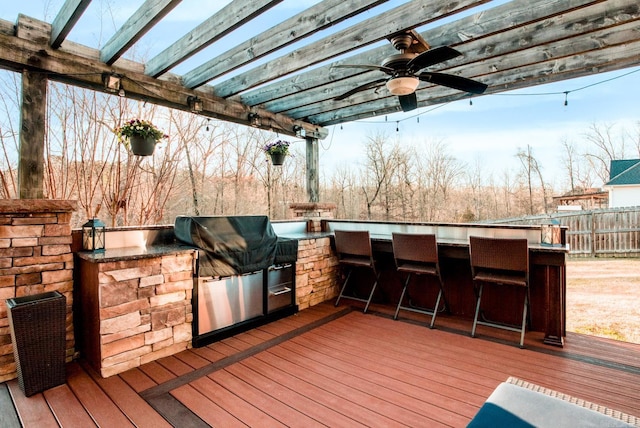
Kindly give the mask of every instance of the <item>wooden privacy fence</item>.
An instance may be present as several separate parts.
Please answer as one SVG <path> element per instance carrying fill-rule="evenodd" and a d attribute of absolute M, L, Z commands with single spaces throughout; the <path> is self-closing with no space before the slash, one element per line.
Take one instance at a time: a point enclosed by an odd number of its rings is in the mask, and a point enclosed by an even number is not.
<path fill-rule="evenodd" d="M 552 219 L 558 220 L 562 226 L 567 226 L 567 241 L 570 246 L 570 255 L 578 257 L 640 257 L 640 207 L 626 207 L 621 208 L 595 209 L 575 212 L 553 213 L 548 215 L 532 216 L 523 218 L 494 221 L 491 223 L 530 224 L 539 224 Z"/>

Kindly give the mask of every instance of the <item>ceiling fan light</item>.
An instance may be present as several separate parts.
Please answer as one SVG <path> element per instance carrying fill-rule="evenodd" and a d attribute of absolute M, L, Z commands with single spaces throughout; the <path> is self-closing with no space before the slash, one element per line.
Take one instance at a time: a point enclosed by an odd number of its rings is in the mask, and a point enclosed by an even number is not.
<path fill-rule="evenodd" d="M 390 79 L 386 83 L 387 88 L 391 94 L 400 96 L 403 95 L 408 95 L 414 92 L 417 88 L 419 84 L 419 79 L 415 77 L 409 77 L 405 76 L 403 77 L 398 77 Z"/>

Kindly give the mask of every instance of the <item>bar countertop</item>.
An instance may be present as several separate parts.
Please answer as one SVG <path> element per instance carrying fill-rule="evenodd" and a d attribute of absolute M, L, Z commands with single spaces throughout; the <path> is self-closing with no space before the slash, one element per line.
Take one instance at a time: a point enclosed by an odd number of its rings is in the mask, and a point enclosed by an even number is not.
<path fill-rule="evenodd" d="M 192 252 L 197 250 L 193 247 L 177 243 L 173 244 L 161 244 L 144 247 L 128 247 L 107 249 L 103 252 L 80 251 L 76 254 L 84 260 L 95 263 L 101 263 L 125 260 L 130 260 L 143 259 L 187 252 Z"/>

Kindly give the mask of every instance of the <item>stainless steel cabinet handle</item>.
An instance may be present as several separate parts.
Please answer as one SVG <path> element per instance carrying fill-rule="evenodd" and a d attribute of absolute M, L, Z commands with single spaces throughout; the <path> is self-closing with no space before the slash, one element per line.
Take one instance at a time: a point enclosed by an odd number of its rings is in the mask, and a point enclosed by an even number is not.
<path fill-rule="evenodd" d="M 291 292 L 291 288 L 286 287 L 276 292 L 270 292 L 270 295 L 276 296 L 281 295 L 286 293 Z"/>

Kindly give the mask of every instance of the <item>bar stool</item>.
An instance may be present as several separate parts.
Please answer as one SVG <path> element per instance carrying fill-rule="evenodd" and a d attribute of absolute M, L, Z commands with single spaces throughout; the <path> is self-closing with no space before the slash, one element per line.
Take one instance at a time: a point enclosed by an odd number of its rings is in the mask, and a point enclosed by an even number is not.
<path fill-rule="evenodd" d="M 336 249 L 338 260 L 341 265 L 345 266 L 348 272 L 344 283 L 335 303 L 337 307 L 341 298 L 365 302 L 366 304 L 363 312 L 366 313 L 375 291 L 378 282 L 379 274 L 376 269 L 374 261 L 369 233 L 368 231 L 352 231 L 336 230 L 334 234 Z M 354 268 L 364 268 L 372 270 L 375 276 L 375 280 L 370 293 L 368 299 L 364 299 L 355 296 L 343 295 Z"/>
<path fill-rule="evenodd" d="M 476 294 L 476 308 L 471 336 L 474 338 L 477 324 L 513 331 L 521 332 L 520 347 L 524 348 L 524 338 L 527 319 L 527 311 L 529 303 L 529 255 L 527 239 L 486 238 L 470 236 L 470 253 L 472 277 Z M 485 320 L 478 320 L 480 311 L 483 287 L 485 283 L 510 285 L 524 289 L 524 300 L 521 326 L 518 328 Z"/>
<path fill-rule="evenodd" d="M 433 328 L 436 316 L 440 306 L 440 302 L 444 295 L 444 288 L 439 265 L 437 244 L 435 235 L 431 234 L 416 234 L 394 233 L 392 235 L 393 252 L 397 271 L 407 273 L 407 277 L 395 312 L 394 319 L 397 319 L 400 309 L 431 315 L 430 328 Z M 438 295 L 434 306 L 432 310 L 411 305 L 411 297 L 407 294 L 409 306 L 402 306 L 402 304 L 410 282 L 412 274 L 419 275 L 429 275 L 434 276 L 438 279 L 439 289 Z M 447 302 L 444 298 L 444 309 L 447 309 Z"/>

